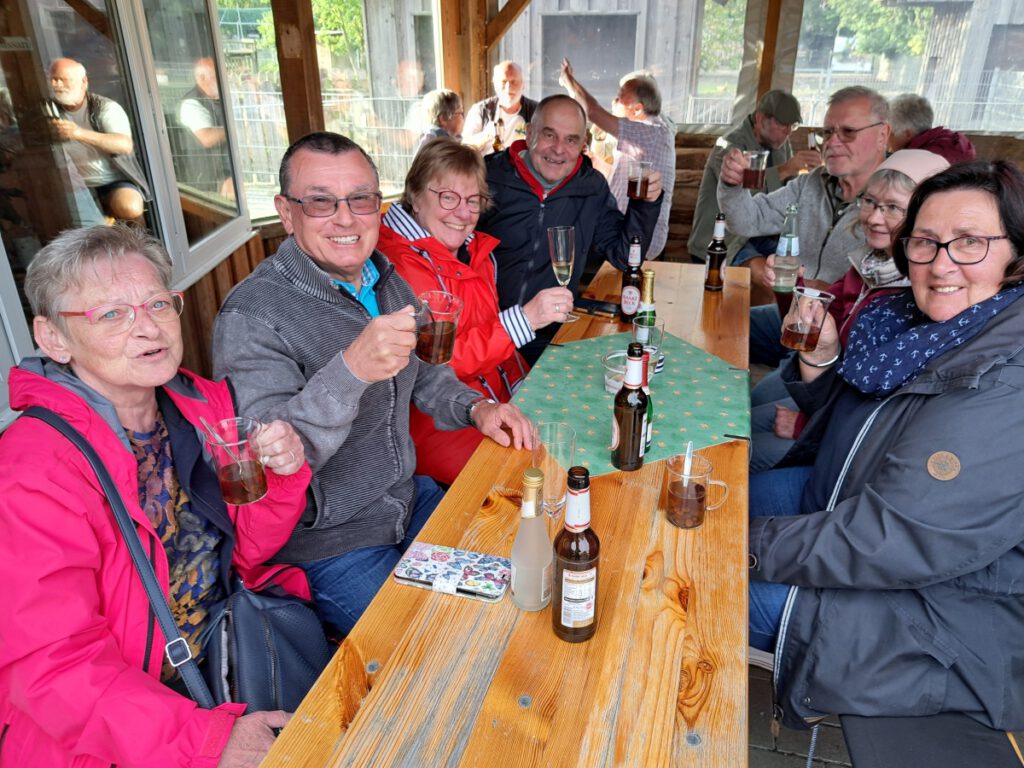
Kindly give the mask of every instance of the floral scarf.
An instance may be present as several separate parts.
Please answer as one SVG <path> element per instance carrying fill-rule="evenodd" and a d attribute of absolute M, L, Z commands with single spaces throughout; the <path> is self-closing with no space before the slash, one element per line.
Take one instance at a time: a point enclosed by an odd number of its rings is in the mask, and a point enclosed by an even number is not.
<path fill-rule="evenodd" d="M 911 291 L 880 299 L 861 313 L 850 333 L 844 358 L 837 373 L 854 388 L 869 396 L 884 397 L 917 376 L 932 359 L 970 340 L 980 333 L 989 320 L 1024 295 L 1024 284 L 1019 284 L 1005 289 L 988 299 L 973 305 L 949 320 L 938 322 L 929 320 L 917 306 Z"/>

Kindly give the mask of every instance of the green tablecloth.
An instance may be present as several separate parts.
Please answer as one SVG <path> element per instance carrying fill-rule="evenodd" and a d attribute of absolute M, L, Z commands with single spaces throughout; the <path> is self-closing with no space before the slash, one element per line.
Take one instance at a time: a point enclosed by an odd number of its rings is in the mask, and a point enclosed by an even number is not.
<path fill-rule="evenodd" d="M 655 410 L 653 443 L 644 460 L 655 461 L 681 452 L 689 439 L 697 449 L 724 442 L 734 437 L 749 437 L 750 429 L 748 371 L 734 368 L 729 363 L 667 333 L 661 350 L 666 357 L 665 368 L 649 382 Z M 576 463 L 587 467 L 593 476 L 615 471 L 609 459 L 614 396 L 605 392 L 602 356 L 609 351 L 624 350 L 630 340 L 630 334 L 623 333 L 550 346 L 529 374 L 513 401 L 536 423 L 549 421 L 564 422 L 574 427 L 577 436 Z"/>

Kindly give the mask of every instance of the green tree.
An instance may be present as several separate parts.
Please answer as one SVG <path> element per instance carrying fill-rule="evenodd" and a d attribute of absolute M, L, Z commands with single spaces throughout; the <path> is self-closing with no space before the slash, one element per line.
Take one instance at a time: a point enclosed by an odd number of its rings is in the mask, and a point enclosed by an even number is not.
<path fill-rule="evenodd" d="M 742 63 L 743 43 L 743 32 L 746 10 L 746 1 L 727 0 L 723 2 L 706 2 L 704 6 L 704 16 L 701 37 L 700 72 L 738 71 Z"/>
<path fill-rule="evenodd" d="M 933 15 L 933 9 L 921 7 L 898 7 L 885 4 L 880 0 L 826 0 L 828 7 L 837 13 L 839 21 L 839 32 L 854 37 L 854 52 L 866 55 L 880 55 L 893 58 L 909 53 L 919 57 L 924 50 Z"/>
<path fill-rule="evenodd" d="M 324 46 L 333 54 L 347 58 L 351 69 L 357 70 L 359 61 L 364 58 L 365 38 L 363 20 L 363 0 L 312 0 L 314 23 L 318 43 Z M 221 0 L 221 7 L 236 3 L 238 7 L 267 7 L 267 12 L 260 24 L 260 47 L 269 47 L 274 45 L 274 32 L 272 15 L 269 11 L 269 0 Z"/>

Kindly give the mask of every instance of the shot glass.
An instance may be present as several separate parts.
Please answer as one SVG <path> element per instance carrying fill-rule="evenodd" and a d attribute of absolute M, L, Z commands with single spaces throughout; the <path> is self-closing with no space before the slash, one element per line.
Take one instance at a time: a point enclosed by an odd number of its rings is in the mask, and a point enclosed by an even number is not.
<path fill-rule="evenodd" d="M 645 350 L 650 353 L 650 376 L 664 368 L 663 356 L 660 352 L 664 335 L 664 322 L 648 317 L 638 317 L 633 320 L 632 327 L 632 340 L 642 344 Z"/>
<path fill-rule="evenodd" d="M 652 163 L 648 161 L 631 160 L 629 164 L 629 169 L 627 189 L 627 196 L 631 199 L 643 200 L 647 198 L 649 187 L 649 178 L 653 169 Z"/>
<path fill-rule="evenodd" d="M 566 501 L 567 470 L 575 464 L 575 454 L 576 432 L 570 425 L 562 422 L 543 422 L 536 425 L 537 432 L 532 465 L 544 473 L 544 483 L 541 496 L 544 510 L 549 519 L 549 528 L 559 520 Z"/>
<path fill-rule="evenodd" d="M 748 189 L 763 190 L 765 183 L 765 177 L 768 155 L 768 150 L 754 150 L 744 152 L 747 159 L 748 167 L 744 169 L 742 186 Z"/>
<path fill-rule="evenodd" d="M 440 364 L 447 363 L 453 355 L 458 319 L 463 307 L 463 299 L 445 291 L 429 291 L 418 295 L 416 314 L 417 337 L 416 354 L 419 359 L 430 364 Z"/>
<path fill-rule="evenodd" d="M 666 462 L 665 487 L 666 495 L 666 516 L 668 521 L 677 527 L 685 529 L 699 527 L 704 521 L 706 511 L 716 509 L 722 506 L 728 497 L 728 487 L 723 481 L 710 479 L 713 469 L 712 462 L 701 455 L 692 455 L 690 465 L 687 469 L 685 453 L 668 458 Z M 718 496 L 718 500 L 710 501 L 709 496 Z"/>
<path fill-rule="evenodd" d="M 238 417 L 221 421 L 211 426 L 214 434 L 204 433 L 206 447 L 216 463 L 218 478 L 225 503 L 243 506 L 259 500 L 267 494 L 267 481 L 256 438 L 262 426 L 258 420 L 247 417 Z"/>
<path fill-rule="evenodd" d="M 829 306 L 834 297 L 831 293 L 804 286 L 794 288 L 792 302 L 782 322 L 782 332 L 780 342 L 785 347 L 802 352 L 810 352 L 816 348 L 822 325 Z"/>

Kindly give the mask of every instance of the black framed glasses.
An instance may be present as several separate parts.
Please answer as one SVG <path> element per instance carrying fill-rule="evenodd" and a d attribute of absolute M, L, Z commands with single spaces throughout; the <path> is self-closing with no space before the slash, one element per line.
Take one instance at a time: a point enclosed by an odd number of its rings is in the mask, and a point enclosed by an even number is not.
<path fill-rule="evenodd" d="M 877 121 L 877 122 L 857 128 L 853 128 L 845 126 L 839 126 L 832 128 L 822 128 L 819 134 L 822 140 L 822 144 L 827 143 L 833 135 L 836 135 L 842 143 L 852 143 L 860 132 L 875 127 L 884 125 L 884 121 Z"/>
<path fill-rule="evenodd" d="M 443 210 L 456 210 L 464 199 L 471 213 L 478 213 L 486 208 L 490 200 L 488 196 L 477 194 L 464 197 L 451 190 L 436 190 L 428 187 L 427 189 L 438 196 L 439 204 Z"/>
<path fill-rule="evenodd" d="M 882 203 L 864 194 L 857 197 L 856 202 L 858 208 L 870 213 L 876 210 L 880 211 L 883 217 L 891 221 L 898 221 L 903 219 L 906 214 L 906 209 L 898 205 Z"/>
<path fill-rule="evenodd" d="M 1010 239 L 1006 236 L 991 236 L 965 235 L 943 242 L 923 237 L 908 237 L 900 238 L 908 261 L 917 264 L 928 264 L 936 259 L 939 249 L 945 249 L 951 261 L 960 265 L 969 265 L 978 263 L 985 259 L 988 254 L 991 242 Z"/>
<path fill-rule="evenodd" d="M 134 305 L 126 303 L 101 305 L 82 311 L 62 311 L 57 314 L 62 317 L 84 317 L 89 325 L 100 328 L 109 333 L 114 334 L 125 332 L 133 325 L 139 310 L 144 310 L 153 321 L 161 323 L 171 322 L 182 314 L 184 304 L 183 291 L 164 291 L 154 295 L 139 305 Z"/>
<path fill-rule="evenodd" d="M 379 212 L 383 197 L 380 192 L 366 193 L 357 193 L 343 198 L 339 198 L 332 195 L 312 195 L 301 198 L 296 198 L 286 195 L 282 196 L 287 200 L 300 205 L 303 212 L 306 216 L 314 218 L 323 218 L 333 216 L 336 212 L 341 202 L 345 202 L 351 213 L 357 215 L 367 215 Z"/>

